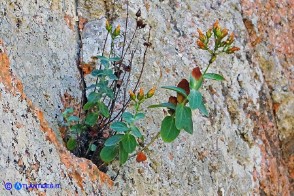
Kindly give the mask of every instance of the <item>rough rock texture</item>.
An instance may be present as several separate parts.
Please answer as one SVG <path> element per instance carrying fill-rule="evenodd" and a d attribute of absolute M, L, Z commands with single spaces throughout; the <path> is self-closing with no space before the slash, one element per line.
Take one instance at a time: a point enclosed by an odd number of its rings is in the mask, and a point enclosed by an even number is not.
<path fill-rule="evenodd" d="M 63 108 L 69 105 L 78 107 L 82 96 L 83 78 L 78 68 L 82 62 L 89 63 L 91 56 L 99 54 L 103 46 L 105 19 L 110 17 L 123 28 L 126 15 L 126 3 L 117 0 L 115 6 L 111 1 L 95 0 L 68 0 L 34 1 L 17 0 L 11 1 L 5 0 L 0 2 L 0 70 L 0 123 L 2 130 L 0 138 L 0 176 L 4 182 L 0 189 L 1 195 L 14 195 L 18 193 L 14 188 L 10 191 L 4 189 L 4 184 L 8 182 L 35 183 L 60 183 L 62 188 L 19 190 L 20 195 L 99 195 L 211 195 L 291 195 L 294 174 L 293 93 L 293 28 L 293 2 L 284 0 L 277 4 L 273 1 L 245 1 L 165 0 L 159 1 L 129 0 L 129 14 L 131 19 L 140 7 L 147 24 L 152 25 L 151 36 L 152 47 L 148 51 L 145 72 L 141 86 L 147 89 L 155 84 L 161 73 L 162 77 L 158 86 L 175 84 L 183 77 L 188 78 L 191 70 L 196 64 L 203 68 L 210 56 L 196 48 L 197 28 L 205 30 L 217 19 L 226 27 L 237 34 L 236 45 L 242 49 L 236 55 L 222 56 L 211 66 L 211 71 L 221 73 L 226 79 L 225 83 L 207 82 L 202 90 L 210 113 L 210 118 L 202 117 L 198 112 L 194 113 L 194 135 L 183 133 L 174 143 L 166 144 L 159 140 L 151 148 L 146 162 L 138 164 L 132 158 L 122 169 L 115 163 L 110 166 L 108 175 L 115 176 L 118 169 L 120 174 L 114 182 L 101 172 L 90 161 L 73 156 L 64 146 L 58 126 Z M 161 109 L 148 111 L 147 121 L 141 124 L 145 134 L 151 136 L 156 134 L 164 114 Z M 158 103 L 170 95 L 164 90 L 159 90 L 153 100 Z M 135 39 L 141 44 L 147 36 L 147 30 L 141 30 L 143 36 Z M 129 25 L 130 33 L 134 28 L 134 22 L 130 20 Z M 86 75 L 86 85 L 92 81 Z M 142 55 L 143 50 L 138 50 L 138 56 Z M 138 69 L 141 65 L 138 57 L 137 65 Z"/>

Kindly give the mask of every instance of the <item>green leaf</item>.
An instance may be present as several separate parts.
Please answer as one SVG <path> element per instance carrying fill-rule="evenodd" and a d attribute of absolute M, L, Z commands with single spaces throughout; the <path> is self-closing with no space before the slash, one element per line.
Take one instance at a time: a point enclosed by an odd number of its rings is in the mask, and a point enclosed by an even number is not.
<path fill-rule="evenodd" d="M 137 145 L 137 144 L 136 140 L 134 136 L 130 134 L 125 134 L 121 142 L 122 142 L 122 145 L 125 151 L 129 153 L 132 153 L 135 149 Z"/>
<path fill-rule="evenodd" d="M 176 128 L 180 130 L 183 129 L 187 132 L 191 134 L 193 133 L 193 129 L 192 114 L 191 109 L 189 107 L 185 106 L 182 104 L 178 104 L 176 108 L 175 117 L 175 122 Z"/>
<path fill-rule="evenodd" d="M 104 69 L 103 72 L 104 75 L 107 76 L 112 75 L 113 74 L 113 70 L 111 69 Z"/>
<path fill-rule="evenodd" d="M 106 146 L 112 146 L 117 144 L 122 140 L 124 135 L 122 134 L 118 134 L 114 135 L 107 139 L 104 144 Z"/>
<path fill-rule="evenodd" d="M 167 107 L 167 108 L 175 110 L 176 109 L 176 105 L 175 105 L 171 103 L 167 103 L 169 102 L 165 103 L 162 103 L 154 105 L 149 106 L 148 108 L 154 108 L 163 107 Z"/>
<path fill-rule="evenodd" d="M 139 120 L 144 118 L 145 116 L 145 114 L 143 113 L 137 113 L 134 118 L 135 120 Z"/>
<path fill-rule="evenodd" d="M 202 102 L 202 96 L 200 92 L 194 89 L 193 88 L 190 92 L 189 97 L 188 95 L 189 105 L 192 110 L 193 110 L 199 107 Z"/>
<path fill-rule="evenodd" d="M 206 79 L 211 79 L 219 81 L 225 80 L 226 79 L 222 76 L 218 74 L 212 73 L 206 73 L 202 76 Z"/>
<path fill-rule="evenodd" d="M 96 152 L 97 146 L 95 144 L 91 144 L 90 146 L 90 150 L 94 152 L 95 150 Z"/>
<path fill-rule="evenodd" d="M 95 56 L 99 59 L 102 60 L 109 61 L 109 58 L 104 56 Z"/>
<path fill-rule="evenodd" d="M 115 122 L 111 124 L 110 127 L 112 129 L 117 132 L 125 132 L 129 130 L 129 129 L 125 123 L 123 122 Z"/>
<path fill-rule="evenodd" d="M 103 87 L 105 88 L 101 88 L 100 90 L 107 95 L 110 99 L 114 99 L 114 93 L 112 89 L 108 87 Z"/>
<path fill-rule="evenodd" d="M 207 118 L 209 115 L 209 114 L 203 102 L 199 105 L 199 107 L 198 108 L 202 114 L 206 116 Z"/>
<path fill-rule="evenodd" d="M 82 124 L 76 124 L 70 127 L 71 132 L 75 133 L 79 133 L 80 134 L 83 130 L 84 132 L 84 128 Z"/>
<path fill-rule="evenodd" d="M 72 108 L 66 108 L 64 112 L 62 114 L 64 118 L 68 118 L 66 117 L 74 112 L 74 109 Z"/>
<path fill-rule="evenodd" d="M 98 104 L 99 110 L 104 117 L 109 118 L 110 116 L 110 114 L 108 109 L 106 105 L 102 102 L 98 102 Z"/>
<path fill-rule="evenodd" d="M 124 149 L 122 143 L 119 143 L 119 157 L 120 165 L 123 165 L 128 159 L 128 154 Z"/>
<path fill-rule="evenodd" d="M 92 76 L 97 77 L 103 76 L 103 70 L 94 69 L 91 73 Z"/>
<path fill-rule="evenodd" d="M 97 77 L 106 76 L 113 75 L 113 70 L 111 69 L 98 69 L 100 70 L 96 69 L 94 70 L 93 70 L 91 74 L 93 74 L 91 75 Z"/>
<path fill-rule="evenodd" d="M 134 121 L 134 117 L 133 114 L 132 114 L 129 112 L 124 112 L 122 115 L 123 120 L 127 122 L 128 123 L 132 123 Z"/>
<path fill-rule="evenodd" d="M 72 138 L 70 138 L 67 142 L 67 146 L 68 150 L 72 151 L 73 150 L 76 148 L 77 144 L 76 139 Z"/>
<path fill-rule="evenodd" d="M 119 61 L 122 59 L 119 57 L 113 57 L 108 59 L 110 60 L 108 61 L 114 61 L 112 62 Z"/>
<path fill-rule="evenodd" d="M 101 151 L 100 153 L 100 157 L 104 162 L 108 163 L 110 162 L 117 156 L 118 152 L 118 146 L 104 146 Z"/>
<path fill-rule="evenodd" d="M 101 94 L 94 92 L 92 92 L 88 95 L 87 100 L 88 98 L 88 102 L 93 102 L 94 103 L 100 100 L 101 96 Z"/>
<path fill-rule="evenodd" d="M 97 85 L 97 87 L 102 88 L 103 90 L 103 88 L 108 86 L 109 81 L 107 80 L 100 80 Z"/>
<path fill-rule="evenodd" d="M 92 126 L 97 122 L 99 114 L 98 116 L 98 113 L 88 113 L 85 120 L 85 124 L 91 126 Z"/>
<path fill-rule="evenodd" d="M 113 74 L 111 74 L 107 76 L 110 78 L 108 79 L 113 80 L 118 80 L 117 76 Z"/>
<path fill-rule="evenodd" d="M 129 128 L 131 128 L 131 132 L 134 136 L 139 138 L 143 136 L 142 135 L 138 127 L 137 127 L 133 125 Z"/>
<path fill-rule="evenodd" d="M 110 67 L 109 66 L 109 60 L 108 59 L 106 60 L 100 60 L 100 63 L 106 68 Z"/>
<path fill-rule="evenodd" d="M 170 116 L 166 116 L 162 122 L 161 127 L 160 134 L 164 142 L 171 142 L 176 139 L 180 132 L 180 130 L 176 128 L 175 121 L 174 117 Z"/>
<path fill-rule="evenodd" d="M 160 87 L 162 88 L 175 91 L 183 95 L 184 95 L 185 99 L 187 96 L 186 91 L 184 89 L 174 86 L 162 86 L 164 87 Z"/>
<path fill-rule="evenodd" d="M 88 110 L 94 107 L 95 105 L 95 103 L 94 102 L 90 102 L 88 101 L 83 107 L 84 110 Z"/>
<path fill-rule="evenodd" d="M 67 119 L 67 121 L 72 122 L 74 122 L 79 121 L 79 117 L 75 116 L 71 115 L 73 116 L 69 116 Z"/>
<path fill-rule="evenodd" d="M 202 85 L 203 81 L 203 77 L 202 77 L 198 80 L 197 81 L 194 77 L 190 76 L 190 84 L 189 82 L 190 89 L 193 89 L 198 90 Z"/>

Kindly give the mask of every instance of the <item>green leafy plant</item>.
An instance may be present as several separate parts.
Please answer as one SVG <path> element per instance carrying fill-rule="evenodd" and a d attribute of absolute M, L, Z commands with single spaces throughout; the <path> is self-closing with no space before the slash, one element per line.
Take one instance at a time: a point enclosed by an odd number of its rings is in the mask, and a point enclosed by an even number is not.
<path fill-rule="evenodd" d="M 63 116 L 65 123 L 63 124 L 67 129 L 67 135 L 64 139 L 66 143 L 67 148 L 76 155 L 88 158 L 98 165 L 101 163 L 99 154 L 104 144 L 106 146 L 101 153 L 106 163 L 116 152 L 116 148 L 111 148 L 115 144 L 119 144 L 120 154 L 120 158 L 121 162 L 125 162 L 128 158 L 128 154 L 132 152 L 137 144 L 136 139 L 142 136 L 138 128 L 134 123 L 144 117 L 144 114 L 139 112 L 140 105 L 146 98 L 140 99 L 136 106 L 136 113 L 132 114 L 125 111 L 132 98 L 127 98 L 127 91 L 129 89 L 129 82 L 132 71 L 133 61 L 137 48 L 131 47 L 137 36 L 139 30 L 145 28 L 146 24 L 144 23 L 139 10 L 136 16 L 137 25 L 132 35 L 130 40 L 127 40 L 128 22 L 129 18 L 127 16 L 124 32 L 121 32 L 120 24 L 115 27 L 107 20 L 105 23 L 105 27 L 107 34 L 104 44 L 102 54 L 92 57 L 93 61 L 87 64 L 83 63 L 80 68 L 84 75 L 89 74 L 93 77 L 95 82 L 85 88 L 85 92 L 88 92 L 80 111 L 76 111 L 72 108 L 68 108 L 63 112 Z M 147 49 L 150 45 L 149 41 L 150 37 L 150 29 L 149 34 L 144 44 L 145 51 L 142 61 L 140 73 L 139 77 L 135 83 L 135 87 L 131 91 L 136 91 L 138 87 L 145 65 Z M 116 46 L 117 42 L 116 39 L 122 40 L 123 44 L 119 52 Z M 107 40 L 110 39 L 110 51 L 105 51 Z M 118 109 L 115 107 L 118 105 L 123 106 Z"/>
<path fill-rule="evenodd" d="M 138 126 L 136 126 L 136 122 L 144 118 L 145 114 L 141 109 L 141 104 L 147 99 L 151 98 L 154 94 L 155 88 L 150 89 L 147 94 L 144 95 L 144 91 L 141 87 L 136 97 L 132 91 L 130 91 L 130 96 L 134 104 L 134 114 L 126 111 L 122 115 L 123 122 L 116 122 L 112 123 L 110 127 L 116 134 L 108 138 L 104 143 L 104 147 L 101 151 L 100 156 L 102 160 L 108 163 L 111 162 L 117 155 L 119 158 L 120 164 L 124 164 L 127 160 L 129 156 L 129 154 L 133 153 L 138 145 L 137 139 L 143 139 L 143 136 Z"/>
<path fill-rule="evenodd" d="M 203 82 L 207 79 L 211 79 L 213 80 L 220 81 L 224 80 L 224 77 L 216 73 L 207 73 L 208 69 L 213 63 L 216 59 L 219 54 L 224 53 L 230 54 L 235 52 L 239 50 L 239 48 L 231 46 L 234 40 L 234 36 L 233 32 L 225 41 L 224 39 L 228 34 L 228 30 L 220 28 L 218 21 L 213 25 L 213 27 L 208 30 L 205 35 L 198 28 L 199 38 L 197 44 L 199 48 L 205 50 L 209 52 L 211 56 L 208 64 L 206 68 L 202 74 L 199 66 L 195 67 L 192 71 L 189 83 L 185 78 L 176 86 L 166 86 L 162 87 L 162 88 L 174 91 L 177 93 L 177 97 L 171 96 L 168 102 L 150 106 L 149 108 L 163 107 L 167 107 L 169 110 L 169 115 L 164 118 L 161 125 L 160 134 L 164 142 L 171 142 L 176 139 L 182 129 L 187 132 L 191 134 L 193 133 L 192 110 L 198 109 L 204 116 L 208 116 L 208 112 L 205 105 L 203 101 L 203 96 L 199 90 L 203 86 Z M 214 40 L 214 44 L 211 43 L 211 38 L 213 34 Z"/>

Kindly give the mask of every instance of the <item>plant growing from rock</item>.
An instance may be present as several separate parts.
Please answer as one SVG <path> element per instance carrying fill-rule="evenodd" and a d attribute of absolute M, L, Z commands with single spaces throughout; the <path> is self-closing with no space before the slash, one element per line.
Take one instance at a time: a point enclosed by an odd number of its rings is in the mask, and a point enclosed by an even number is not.
<path fill-rule="evenodd" d="M 203 85 L 204 81 L 210 79 L 218 81 L 224 80 L 224 77 L 216 73 L 210 73 L 207 71 L 221 53 L 231 54 L 239 50 L 239 48 L 232 46 L 234 39 L 234 33 L 228 34 L 228 30 L 220 27 L 218 20 L 205 34 L 198 28 L 199 37 L 196 43 L 200 49 L 205 50 L 210 53 L 210 59 L 204 71 L 198 66 L 193 69 L 189 80 L 183 79 L 179 82 L 177 86 L 164 86 L 161 88 L 177 92 L 175 96 L 170 96 L 166 102 L 149 106 L 148 108 L 153 108 L 164 107 L 168 109 L 168 113 L 162 121 L 160 131 L 151 140 L 148 144 L 144 145 L 145 138 L 137 123 L 140 120 L 144 119 L 145 115 L 141 107 L 145 100 L 149 99 L 155 94 L 155 86 L 145 94 L 142 88 L 136 93 L 143 71 L 145 64 L 147 48 L 151 45 L 149 41 L 150 35 L 150 29 L 148 40 L 144 44 L 145 50 L 139 77 L 133 90 L 129 90 L 129 99 L 126 98 L 126 90 L 128 87 L 135 50 L 128 53 L 131 58 L 127 66 L 124 61 L 138 30 L 146 27 L 146 25 L 141 18 L 140 9 L 136 14 L 136 28 L 130 40 L 128 45 L 126 45 L 128 17 L 126 23 L 126 30 L 123 36 L 124 43 L 121 55 L 115 54 L 114 49 L 115 44 L 114 40 L 121 36 L 120 28 L 119 24 L 115 29 L 107 20 L 105 27 L 107 31 L 107 37 L 105 41 L 102 55 L 92 57 L 99 60 L 98 66 L 89 72 L 96 78 L 96 82 L 86 88 L 90 92 L 85 103 L 82 108 L 85 117 L 81 118 L 75 115 L 73 108 L 68 108 L 62 113 L 69 131 L 66 141 L 67 148 L 79 156 L 83 156 L 92 160 L 99 160 L 94 162 L 99 165 L 100 159 L 107 164 L 118 158 L 121 165 L 125 163 L 133 155 L 137 154 L 136 160 L 139 162 L 145 161 L 148 157 L 144 153 L 152 143 L 161 137 L 163 141 L 168 143 L 174 141 L 179 135 L 182 129 L 192 135 L 193 131 L 192 111 L 198 109 L 202 115 L 209 116 L 200 90 Z M 104 55 L 105 44 L 109 36 L 111 40 L 111 48 L 108 56 Z M 131 101 L 135 112 L 125 111 Z M 114 109 L 119 101 L 122 101 L 122 107 L 117 111 Z M 102 132 L 110 129 L 109 136 L 104 137 Z M 120 90 L 123 84 L 125 90 Z"/>
<path fill-rule="evenodd" d="M 204 103 L 200 89 L 203 85 L 203 81 L 210 79 L 218 81 L 224 80 L 224 77 L 216 73 L 208 73 L 209 68 L 221 53 L 231 54 L 239 50 L 239 48 L 232 46 L 234 39 L 234 35 L 232 32 L 228 37 L 228 30 L 220 27 L 220 26 L 217 20 L 213 25 L 205 34 L 198 28 L 199 37 L 197 41 L 197 44 L 200 49 L 208 51 L 211 56 L 207 66 L 202 72 L 199 66 L 197 66 L 192 70 L 189 81 L 186 79 L 182 79 L 177 86 L 164 86 L 161 88 L 177 92 L 175 96 L 170 96 L 167 102 L 149 106 L 151 108 L 166 107 L 168 110 L 168 115 L 162 121 L 160 131 L 151 141 L 151 142 L 138 150 L 136 161 L 140 162 L 146 160 L 146 155 L 142 152 L 145 150 L 160 136 L 164 142 L 172 142 L 177 138 L 182 130 L 183 130 L 191 134 L 193 133 L 192 110 L 198 109 L 204 116 L 208 116 L 208 112 Z M 138 145 L 136 139 L 143 139 L 143 136 L 139 130 L 134 124 L 135 121 L 144 117 L 145 113 L 138 113 L 140 105 L 146 98 L 153 96 L 155 89 L 151 89 L 145 96 L 141 88 L 136 98 L 133 92 L 130 92 L 130 97 L 135 103 L 135 114 L 133 114 L 126 112 L 122 115 L 124 122 L 119 122 L 113 123 L 110 127 L 117 133 L 105 141 L 105 145 L 100 154 L 102 160 L 108 163 L 115 159 L 118 155 L 120 164 L 125 163 L 130 153 L 133 153 Z M 212 35 L 214 39 L 211 41 Z"/>
<path fill-rule="evenodd" d="M 67 148 L 76 155 L 88 158 L 98 165 L 101 163 L 99 153 L 108 135 L 112 136 L 116 131 L 121 132 L 124 127 L 118 128 L 126 124 L 132 128 L 131 133 L 137 137 L 141 137 L 139 130 L 134 123 L 145 116 L 141 113 L 139 113 L 140 105 L 146 98 L 141 98 L 136 107 L 136 112 L 133 117 L 134 122 L 130 118 L 131 113 L 124 112 L 132 98 L 128 98 L 127 90 L 130 89 L 129 84 L 130 76 L 132 72 L 133 59 L 137 48 L 132 47 L 139 30 L 146 27 L 139 10 L 136 15 L 136 26 L 135 30 L 132 34 L 130 40 L 127 39 L 128 23 L 129 18 L 127 16 L 125 30 L 122 34 L 119 24 L 115 27 L 107 20 L 105 24 L 105 28 L 107 32 L 107 36 L 105 40 L 102 54 L 93 57 L 93 62 L 89 64 L 84 64 L 80 67 L 85 74 L 90 74 L 96 78 L 94 83 L 88 86 L 85 90 L 89 91 L 79 116 L 73 108 L 68 108 L 62 113 L 65 121 L 64 125 L 68 128 L 67 136 L 65 140 Z M 139 77 L 131 91 L 136 91 L 138 87 L 144 69 L 147 50 L 149 46 L 150 30 L 147 40 L 144 44 L 145 50 L 141 66 Z M 126 133 L 125 141 L 130 145 L 126 146 L 124 142 L 124 152 L 121 156 L 125 157 L 127 152 L 131 152 L 134 139 L 130 133 Z M 115 48 L 115 40 L 120 38 L 123 42 L 122 50 L 118 52 Z M 109 55 L 105 55 L 105 47 L 108 39 L 110 39 L 110 48 Z M 119 133 L 110 138 L 120 138 Z M 109 144 L 109 138 L 105 144 Z M 117 109 L 116 105 L 122 106 Z M 115 132 L 109 131 L 110 128 Z M 124 122 L 120 122 L 123 118 Z M 126 55 L 128 58 L 126 61 Z"/>

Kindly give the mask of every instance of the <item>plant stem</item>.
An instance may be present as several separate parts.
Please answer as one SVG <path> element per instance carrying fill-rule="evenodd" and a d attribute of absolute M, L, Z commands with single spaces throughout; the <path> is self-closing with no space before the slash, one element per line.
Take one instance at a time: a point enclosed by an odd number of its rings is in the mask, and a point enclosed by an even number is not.
<path fill-rule="evenodd" d="M 146 151 L 144 150 L 148 149 L 148 147 L 156 141 L 156 138 L 157 140 L 160 135 L 160 132 L 158 132 L 156 136 L 152 138 L 152 140 L 140 151 Z"/>
<path fill-rule="evenodd" d="M 202 75 L 204 75 L 207 71 L 212 63 L 209 63 L 204 72 Z"/>

